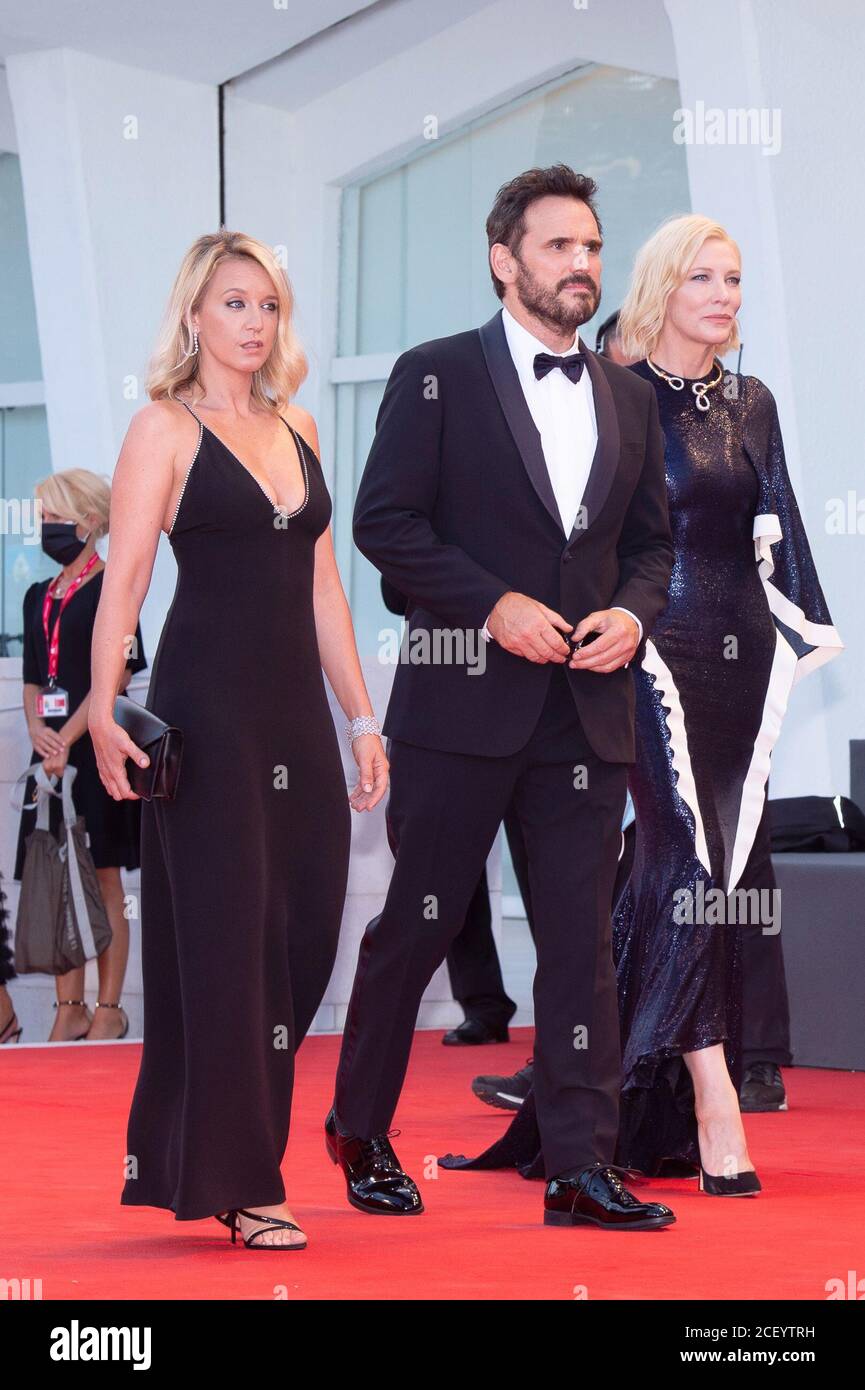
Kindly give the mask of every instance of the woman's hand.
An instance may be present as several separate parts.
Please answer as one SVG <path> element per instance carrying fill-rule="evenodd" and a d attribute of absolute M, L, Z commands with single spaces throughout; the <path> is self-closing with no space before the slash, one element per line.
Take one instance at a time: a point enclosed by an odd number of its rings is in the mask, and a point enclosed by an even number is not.
<path fill-rule="evenodd" d="M 112 719 L 89 721 L 88 726 L 95 752 L 100 778 L 106 790 L 115 800 L 141 798 L 131 789 L 125 770 L 126 757 L 131 757 L 141 766 L 149 765 L 149 758 L 131 739 L 123 728 Z"/>
<path fill-rule="evenodd" d="M 56 775 L 61 779 L 68 761 L 68 755 L 69 749 L 65 741 L 62 741 L 62 746 L 60 751 L 49 756 L 43 757 L 43 769 L 48 776 Z"/>
<path fill-rule="evenodd" d="M 27 726 L 35 752 L 42 758 L 51 757 L 61 754 L 66 746 L 60 735 L 53 729 L 46 725 L 41 717 L 34 717 Z"/>
<path fill-rule="evenodd" d="M 389 764 L 380 738 L 376 733 L 361 734 L 352 741 L 352 752 L 359 769 L 359 782 L 350 795 L 349 799 L 352 809 L 357 811 L 372 810 L 381 799 L 387 789 Z"/>

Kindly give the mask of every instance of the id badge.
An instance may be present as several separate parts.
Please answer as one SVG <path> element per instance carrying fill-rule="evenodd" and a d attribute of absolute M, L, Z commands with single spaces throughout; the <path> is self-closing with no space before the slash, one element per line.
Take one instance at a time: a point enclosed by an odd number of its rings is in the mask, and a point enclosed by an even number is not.
<path fill-rule="evenodd" d="M 36 700 L 37 714 L 41 717 L 69 716 L 69 700 L 68 691 L 56 685 L 43 687 L 37 695 Z"/>

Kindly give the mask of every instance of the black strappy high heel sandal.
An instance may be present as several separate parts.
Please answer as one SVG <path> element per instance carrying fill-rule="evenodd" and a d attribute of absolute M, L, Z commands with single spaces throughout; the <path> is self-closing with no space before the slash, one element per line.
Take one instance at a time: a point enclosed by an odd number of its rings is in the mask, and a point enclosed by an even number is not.
<path fill-rule="evenodd" d="M 239 1227 L 238 1216 L 244 1216 L 251 1220 L 301 1232 L 301 1228 L 292 1222 L 251 1212 L 245 1209 L 233 1209 L 223 1215 L 215 1214 L 216 1219 L 231 1230 L 232 1244 L 236 1244 L 236 1237 Z M 249 1237 L 243 1239 L 244 1247 L 253 1249 L 287 1251 L 306 1249 L 307 1241 L 281 1244 L 255 1243 L 257 1237 L 265 1233 L 265 1226 L 259 1230 L 253 1231 Z"/>

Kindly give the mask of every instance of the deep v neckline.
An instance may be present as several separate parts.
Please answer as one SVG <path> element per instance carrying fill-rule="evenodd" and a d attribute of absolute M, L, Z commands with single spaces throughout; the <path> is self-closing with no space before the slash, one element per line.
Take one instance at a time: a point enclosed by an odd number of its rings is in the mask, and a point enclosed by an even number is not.
<path fill-rule="evenodd" d="M 290 511 L 285 504 L 273 500 L 267 490 L 256 476 L 218 435 L 197 416 L 202 427 L 225 451 L 229 456 L 258 487 L 267 500 L 273 511 L 292 518 L 304 509 L 309 499 L 309 477 L 304 453 L 295 431 L 282 416 L 278 416 L 290 431 L 294 441 L 304 480 L 304 496 L 300 505 Z"/>

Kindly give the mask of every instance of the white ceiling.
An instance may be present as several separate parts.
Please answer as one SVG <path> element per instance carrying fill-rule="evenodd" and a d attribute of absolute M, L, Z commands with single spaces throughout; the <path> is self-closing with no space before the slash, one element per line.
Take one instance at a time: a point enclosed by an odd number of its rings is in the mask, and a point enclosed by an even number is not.
<path fill-rule="evenodd" d="M 492 0 L 380 0 L 347 22 L 311 38 L 286 57 L 268 63 L 234 83 L 234 90 L 245 99 L 288 109 L 297 109 L 362 72 L 370 70 L 490 5 Z"/>
<path fill-rule="evenodd" d="M 0 0 L 0 61 L 15 53 L 67 47 L 133 66 L 206 83 L 219 84 L 279 55 L 360 11 L 370 8 L 391 10 L 400 7 L 401 0 Z"/>

